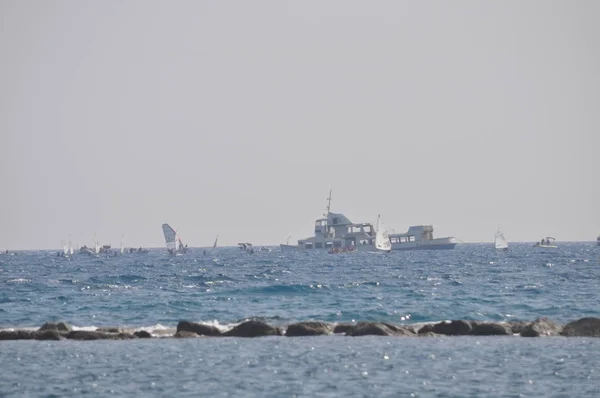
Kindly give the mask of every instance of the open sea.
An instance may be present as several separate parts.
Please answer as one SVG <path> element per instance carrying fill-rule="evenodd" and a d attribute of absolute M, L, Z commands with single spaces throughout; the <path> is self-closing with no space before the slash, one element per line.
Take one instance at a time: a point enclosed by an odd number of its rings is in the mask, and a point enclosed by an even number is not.
<path fill-rule="evenodd" d="M 171 257 L 161 248 L 145 254 L 129 253 L 114 258 L 74 255 L 72 259 L 57 257 L 53 251 L 30 251 L 0 256 L 0 329 L 37 329 L 47 321 L 65 321 L 78 329 L 93 330 L 97 327 L 116 327 L 148 331 L 160 338 L 117 341 L 42 341 L 28 340 L 0 341 L 0 397 L 130 396 L 149 397 L 305 397 L 561 397 L 600 396 L 600 339 L 564 337 L 525 338 L 516 336 L 363 337 L 329 336 L 294 337 L 276 336 L 254 338 L 212 337 L 189 339 L 169 339 L 180 320 L 209 323 L 225 330 L 247 318 L 256 317 L 276 326 L 307 320 L 334 322 L 379 321 L 400 324 L 435 322 L 448 319 L 501 321 L 532 320 L 544 316 L 563 324 L 584 317 L 600 317 L 600 248 L 593 243 L 558 243 L 558 249 L 538 249 L 529 244 L 512 244 L 509 252 L 497 252 L 491 244 L 461 244 L 455 250 L 378 253 L 281 253 L 277 247 L 270 252 L 245 253 L 235 248 L 195 249 L 183 256 Z"/>

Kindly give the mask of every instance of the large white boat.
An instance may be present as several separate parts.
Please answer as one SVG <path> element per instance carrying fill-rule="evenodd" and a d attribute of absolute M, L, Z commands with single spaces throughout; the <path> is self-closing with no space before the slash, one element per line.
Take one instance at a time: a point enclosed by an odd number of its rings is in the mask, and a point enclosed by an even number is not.
<path fill-rule="evenodd" d="M 454 249 L 458 242 L 457 238 L 451 237 L 433 238 L 433 232 L 434 230 L 432 225 L 419 225 L 417 226 L 410 226 L 406 233 L 395 233 L 389 234 L 390 241 L 392 246 L 392 250 L 439 250 Z"/>
<path fill-rule="evenodd" d="M 323 218 L 317 219 L 315 223 L 314 236 L 298 240 L 297 245 L 283 244 L 279 245 L 282 251 L 295 250 L 324 250 L 332 252 L 347 251 L 375 251 L 376 231 L 371 223 L 352 223 L 344 214 L 331 212 L 331 191 Z M 422 225 L 418 226 L 411 226 L 406 233 L 394 233 L 388 234 L 392 250 L 442 249 L 453 249 L 458 242 L 454 237 L 438 238 L 433 238 L 433 227 L 429 225 Z"/>

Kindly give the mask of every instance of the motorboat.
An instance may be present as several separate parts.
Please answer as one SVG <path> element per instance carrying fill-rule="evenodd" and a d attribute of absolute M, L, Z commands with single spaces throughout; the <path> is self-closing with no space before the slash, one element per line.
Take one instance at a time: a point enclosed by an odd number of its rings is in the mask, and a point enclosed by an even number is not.
<path fill-rule="evenodd" d="M 240 242 L 242 243 L 238 243 L 238 248 L 243 251 L 250 254 L 254 253 L 254 249 L 252 244 L 248 242 Z"/>
<path fill-rule="evenodd" d="M 555 243 L 555 238 L 553 237 L 545 237 L 547 238 L 543 238 L 540 242 L 536 242 L 534 246 L 540 248 L 558 248 L 558 247 Z"/>

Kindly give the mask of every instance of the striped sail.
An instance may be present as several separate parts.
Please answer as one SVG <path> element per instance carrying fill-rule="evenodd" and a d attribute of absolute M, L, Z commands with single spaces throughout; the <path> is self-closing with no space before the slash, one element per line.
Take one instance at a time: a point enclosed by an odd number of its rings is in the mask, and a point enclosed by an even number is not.
<path fill-rule="evenodd" d="M 178 241 L 176 231 L 171 227 L 167 224 L 166 223 L 162 225 L 162 228 L 165 239 L 167 249 L 176 251 L 178 248 Z"/>

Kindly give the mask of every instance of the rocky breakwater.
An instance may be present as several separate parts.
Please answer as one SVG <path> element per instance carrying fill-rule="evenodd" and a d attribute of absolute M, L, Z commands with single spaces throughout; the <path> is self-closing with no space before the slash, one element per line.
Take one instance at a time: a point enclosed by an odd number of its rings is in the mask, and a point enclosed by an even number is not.
<path fill-rule="evenodd" d="M 252 319 L 243 321 L 226 330 L 210 325 L 185 321 L 179 321 L 175 334 L 161 337 L 186 338 L 211 337 L 241 337 L 284 336 L 291 337 L 324 335 L 343 336 L 365 336 L 369 335 L 407 337 L 448 336 L 511 336 L 534 337 L 550 336 L 579 337 L 600 337 L 600 318 L 584 318 L 562 325 L 547 318 L 539 318 L 531 322 L 518 321 L 510 322 L 489 322 L 465 320 L 454 320 L 435 323 L 401 325 L 382 322 L 332 323 L 317 321 L 308 321 L 293 323 L 283 327 L 272 326 L 261 320 Z M 129 340 L 143 338 L 154 338 L 153 334 L 142 329 L 132 332 L 119 328 L 98 328 L 94 330 L 76 330 L 69 324 L 61 322 L 59 323 L 46 323 L 37 330 L 23 329 L 0 330 L 0 340 Z"/>

